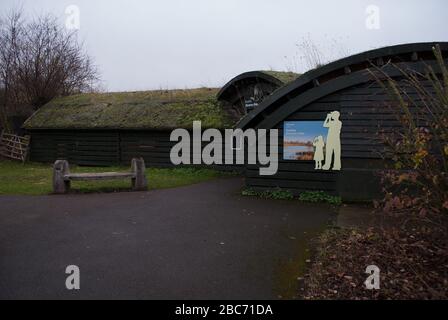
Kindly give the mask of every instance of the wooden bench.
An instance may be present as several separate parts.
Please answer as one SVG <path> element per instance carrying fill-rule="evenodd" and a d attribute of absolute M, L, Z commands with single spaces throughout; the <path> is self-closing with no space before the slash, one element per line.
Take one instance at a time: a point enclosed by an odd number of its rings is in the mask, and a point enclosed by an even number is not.
<path fill-rule="evenodd" d="M 132 182 L 132 190 L 137 191 L 142 191 L 147 190 L 147 180 L 145 174 L 145 164 L 143 158 L 133 158 L 131 162 L 131 172 L 114 172 L 92 173 L 70 173 L 68 160 L 56 160 L 53 167 L 53 192 L 57 194 L 66 194 L 70 189 L 71 181 L 108 180 L 113 179 L 123 179 L 130 178 Z"/>

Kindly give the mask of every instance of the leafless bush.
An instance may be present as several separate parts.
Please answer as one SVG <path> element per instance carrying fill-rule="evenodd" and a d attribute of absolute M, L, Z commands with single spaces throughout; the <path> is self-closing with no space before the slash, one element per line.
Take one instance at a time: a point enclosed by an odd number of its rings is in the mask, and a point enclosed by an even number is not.
<path fill-rule="evenodd" d="M 77 32 L 69 31 L 57 23 L 56 18 L 50 15 L 43 15 L 29 21 L 25 20 L 21 11 L 14 11 L 4 16 L 0 19 L 0 74 L 1 112 L 3 125 L 7 125 L 6 117 L 24 106 L 30 106 L 34 111 L 55 97 L 91 90 L 98 79 L 97 71 L 91 60 L 77 40 Z"/>
<path fill-rule="evenodd" d="M 396 65 L 391 66 L 399 70 L 404 80 L 400 83 L 388 76 L 382 69 L 378 68 L 372 74 L 390 96 L 395 103 L 389 107 L 395 115 L 400 125 L 400 130 L 380 136 L 386 145 L 385 157 L 392 157 L 395 167 L 383 173 L 383 182 L 385 197 L 382 208 L 387 211 L 418 212 L 421 217 L 426 216 L 429 212 L 436 213 L 448 212 L 448 88 L 448 70 L 439 47 L 433 49 L 437 63 L 438 72 L 428 64 L 424 73 L 403 69 Z"/>
<path fill-rule="evenodd" d="M 314 41 L 309 34 L 303 37 L 295 44 L 296 48 L 296 51 L 292 57 L 285 56 L 288 65 L 287 66 L 288 71 L 291 71 L 299 73 L 317 68 L 338 59 L 349 56 L 350 52 L 340 39 L 330 39 L 326 37 L 324 41 L 320 44 L 317 44 L 315 40 Z"/>

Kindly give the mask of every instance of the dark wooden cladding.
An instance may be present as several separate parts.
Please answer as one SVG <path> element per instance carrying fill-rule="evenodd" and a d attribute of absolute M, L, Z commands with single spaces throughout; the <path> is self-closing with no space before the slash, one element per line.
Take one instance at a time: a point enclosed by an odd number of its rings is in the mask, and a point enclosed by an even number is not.
<path fill-rule="evenodd" d="M 31 132 L 32 136 L 30 161 L 47 162 L 52 162 L 58 159 L 64 159 L 74 164 L 89 166 L 110 166 L 124 164 L 129 166 L 132 156 L 128 157 L 122 152 L 127 150 L 123 145 L 122 138 L 125 135 L 117 131 L 81 131 L 59 130 L 44 131 L 38 130 Z"/>
<path fill-rule="evenodd" d="M 448 51 L 448 42 L 427 42 L 425 43 L 414 43 L 392 46 L 371 50 L 344 58 L 307 72 L 292 83 L 279 89 L 271 95 L 269 100 L 261 104 L 252 114 L 239 122 L 238 126 L 242 128 L 251 127 L 260 127 L 267 128 L 271 127 L 291 114 L 293 109 L 301 108 L 297 102 L 310 103 L 320 99 L 327 99 L 326 96 L 340 90 L 347 89 L 366 82 L 371 82 L 372 76 L 366 69 L 374 69 L 375 62 L 380 60 L 386 62 L 382 68 L 390 75 L 401 76 L 401 72 L 388 63 L 398 63 L 402 69 L 412 69 L 419 72 L 425 72 L 428 66 L 437 69 L 433 48 L 438 46 L 445 58 Z M 319 86 L 315 87 L 312 82 L 319 81 Z M 296 96 L 300 99 L 293 101 Z"/>
<path fill-rule="evenodd" d="M 121 133 L 120 147 L 121 151 L 121 164 L 129 163 L 130 160 L 134 157 L 143 157 L 146 163 L 152 166 L 166 167 L 172 165 L 170 161 L 170 149 L 176 143 L 169 141 L 170 132 L 151 132 L 139 131 L 137 132 L 125 132 Z"/>
<path fill-rule="evenodd" d="M 136 157 L 143 157 L 148 167 L 173 167 L 170 158 L 170 150 L 177 142 L 170 142 L 170 131 L 137 131 L 73 130 L 37 130 L 29 132 L 32 134 L 31 145 L 30 160 L 38 162 L 52 163 L 58 159 L 68 160 L 70 164 L 75 164 L 85 166 L 115 166 L 119 165 L 128 166 L 132 159 Z M 231 170 L 240 170 L 242 166 L 234 165 L 224 165 L 214 165 L 210 167 L 226 171 Z"/>

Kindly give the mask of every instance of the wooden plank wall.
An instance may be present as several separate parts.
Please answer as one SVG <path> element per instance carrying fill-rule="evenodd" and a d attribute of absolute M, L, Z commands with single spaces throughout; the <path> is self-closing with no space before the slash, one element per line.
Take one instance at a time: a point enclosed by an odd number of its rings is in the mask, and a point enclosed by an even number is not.
<path fill-rule="evenodd" d="M 400 124 L 396 117 L 396 113 L 390 107 L 397 104 L 390 97 L 378 84 L 374 82 L 350 88 L 340 93 L 340 104 L 341 118 L 343 122 L 343 126 L 341 134 L 342 154 L 342 158 L 361 159 L 381 159 L 381 155 L 384 154 L 384 146 L 381 141 L 381 133 L 385 134 L 395 132 L 400 129 Z M 421 100 L 412 88 L 408 88 L 407 91 L 408 96 L 413 99 L 416 104 L 422 106 Z M 432 86 L 427 82 L 421 82 L 428 92 L 434 94 Z M 411 106 L 410 110 L 417 119 L 418 108 Z M 419 126 L 426 126 L 427 124 L 420 122 Z"/>
<path fill-rule="evenodd" d="M 126 165 L 135 156 L 144 157 L 145 162 L 155 167 L 173 167 L 170 158 L 170 154 L 171 148 L 178 142 L 170 141 L 170 131 L 124 131 L 120 133 L 121 141 L 121 164 Z M 244 165 L 229 165 L 224 164 L 220 165 L 212 165 L 209 167 L 225 171 L 241 170 Z M 190 160 L 192 164 L 193 151 L 191 151 Z M 209 143 L 207 142 L 203 142 L 202 147 Z M 223 155 L 224 153 L 224 144 L 223 146 Z M 206 164 L 200 164 L 204 166 Z"/>
<path fill-rule="evenodd" d="M 127 131 L 120 133 L 121 139 L 120 143 L 121 155 L 120 163 L 124 165 L 128 165 L 133 157 L 143 157 L 146 163 L 152 166 L 163 167 L 168 167 L 172 166 L 169 155 L 171 148 L 175 143 L 170 141 L 168 132 L 159 132 L 155 131 L 151 132 L 139 131 Z"/>
<path fill-rule="evenodd" d="M 57 159 L 65 159 L 74 164 L 89 166 L 106 166 L 117 165 L 120 159 L 119 146 L 119 136 L 117 132 L 109 131 L 95 131 L 97 132 L 80 131 L 50 130 L 42 131 L 31 131 L 32 138 L 30 149 L 30 161 L 53 163 Z"/>
<path fill-rule="evenodd" d="M 143 157 L 147 166 L 156 167 L 174 167 L 170 159 L 170 151 L 176 142 L 170 142 L 170 131 L 117 131 L 111 130 L 107 131 L 95 130 L 37 130 L 31 132 L 32 138 L 30 157 L 31 161 L 51 163 L 58 159 L 66 159 L 71 163 L 86 166 L 108 166 L 119 165 L 128 166 L 133 157 Z M 226 171 L 241 170 L 244 166 L 232 165 L 211 165 L 212 168 Z"/>

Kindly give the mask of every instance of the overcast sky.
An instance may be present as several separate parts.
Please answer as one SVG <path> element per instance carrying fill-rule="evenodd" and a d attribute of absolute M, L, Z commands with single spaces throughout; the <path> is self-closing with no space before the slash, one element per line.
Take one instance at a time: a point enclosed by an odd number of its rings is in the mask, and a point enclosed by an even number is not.
<path fill-rule="evenodd" d="M 68 18 L 73 27 L 73 10 L 71 15 L 65 13 L 68 6 L 75 5 L 79 10 L 79 36 L 100 70 L 104 88 L 109 91 L 120 91 L 168 88 L 190 88 L 202 86 L 221 86 L 234 76 L 245 71 L 265 69 L 284 70 L 302 72 L 308 68 L 307 62 L 302 57 L 307 54 L 300 44 L 312 43 L 319 49 L 324 59 L 328 60 L 382 46 L 411 42 L 436 41 L 448 41 L 448 21 L 447 16 L 448 0 L 379 0 L 375 1 L 353 0 L 303 0 L 146 0 L 107 1 L 85 0 L 1 0 L 0 7 L 2 13 L 21 6 L 29 16 L 50 12 L 59 18 L 64 26 Z"/>

